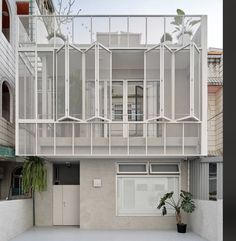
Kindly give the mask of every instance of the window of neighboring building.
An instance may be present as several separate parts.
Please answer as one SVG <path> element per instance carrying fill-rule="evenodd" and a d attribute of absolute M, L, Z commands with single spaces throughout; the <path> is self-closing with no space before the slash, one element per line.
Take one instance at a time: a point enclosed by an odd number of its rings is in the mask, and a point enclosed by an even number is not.
<path fill-rule="evenodd" d="M 6 119 L 8 121 L 10 121 L 10 93 L 7 83 L 4 81 L 2 85 L 2 117 Z"/>
<path fill-rule="evenodd" d="M 117 216 L 161 216 L 161 211 L 157 209 L 157 204 L 160 199 L 165 193 L 173 191 L 174 193 L 174 197 L 175 201 L 179 192 L 180 187 L 179 180 L 179 169 L 178 164 L 170 164 L 166 165 L 158 163 L 118 163 L 117 170 Z M 174 215 L 173 210 L 169 209 L 167 214 Z M 156 174 L 155 172 L 150 170 L 155 169 Z"/>
<path fill-rule="evenodd" d="M 12 174 L 12 196 L 19 196 L 24 195 L 23 190 L 23 183 L 22 179 L 23 177 L 22 173 L 23 171 L 23 167 L 19 167 L 15 169 Z"/>
<path fill-rule="evenodd" d="M 2 31 L 7 40 L 10 42 L 10 13 L 7 1 L 5 0 L 3 0 L 2 3 Z"/>
<path fill-rule="evenodd" d="M 209 200 L 217 200 L 217 163 L 209 163 Z"/>

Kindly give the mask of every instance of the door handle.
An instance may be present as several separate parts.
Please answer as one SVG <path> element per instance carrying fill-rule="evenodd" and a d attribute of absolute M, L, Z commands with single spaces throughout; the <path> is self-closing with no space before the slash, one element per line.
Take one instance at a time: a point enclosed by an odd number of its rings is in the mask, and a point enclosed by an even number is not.
<path fill-rule="evenodd" d="M 64 200 L 63 202 L 63 206 L 65 207 L 66 206 L 66 202 Z"/>

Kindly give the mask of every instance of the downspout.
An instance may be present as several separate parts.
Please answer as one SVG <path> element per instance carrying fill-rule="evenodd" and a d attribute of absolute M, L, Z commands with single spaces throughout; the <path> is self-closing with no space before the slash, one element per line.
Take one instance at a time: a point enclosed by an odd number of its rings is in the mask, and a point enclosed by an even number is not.
<path fill-rule="evenodd" d="M 188 158 L 187 173 L 188 171 L 187 178 L 187 190 L 189 193 L 190 189 L 190 161 Z"/>

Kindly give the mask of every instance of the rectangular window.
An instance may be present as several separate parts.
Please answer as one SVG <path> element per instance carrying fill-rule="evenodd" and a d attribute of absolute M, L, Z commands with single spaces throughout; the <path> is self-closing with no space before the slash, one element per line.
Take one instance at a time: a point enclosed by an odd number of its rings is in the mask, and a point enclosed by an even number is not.
<path fill-rule="evenodd" d="M 151 163 L 150 166 L 150 173 L 153 174 L 178 174 L 180 173 L 179 169 L 179 165 L 177 164 L 163 164 L 155 163 Z"/>
<path fill-rule="evenodd" d="M 119 163 L 117 166 L 117 173 L 120 174 L 147 174 L 148 172 L 147 164 L 145 163 Z"/>
<path fill-rule="evenodd" d="M 217 163 L 209 163 L 209 200 L 213 200 L 216 201 L 217 199 Z"/>
<path fill-rule="evenodd" d="M 168 192 L 174 191 L 174 198 L 176 201 L 179 190 L 179 176 L 159 176 L 118 176 L 117 181 L 117 216 L 161 216 L 161 210 L 157 209 L 158 202 L 163 195 Z M 174 211 L 172 209 L 168 209 L 168 215 L 174 215 Z"/>

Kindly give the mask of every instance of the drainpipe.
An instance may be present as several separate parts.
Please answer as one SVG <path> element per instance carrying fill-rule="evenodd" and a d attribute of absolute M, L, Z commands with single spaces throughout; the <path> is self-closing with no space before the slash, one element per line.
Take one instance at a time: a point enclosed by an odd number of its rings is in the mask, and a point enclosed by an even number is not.
<path fill-rule="evenodd" d="M 189 193 L 190 189 L 190 161 L 188 158 L 188 165 L 187 166 L 188 168 L 187 173 L 188 171 L 187 180 L 187 190 Z"/>

